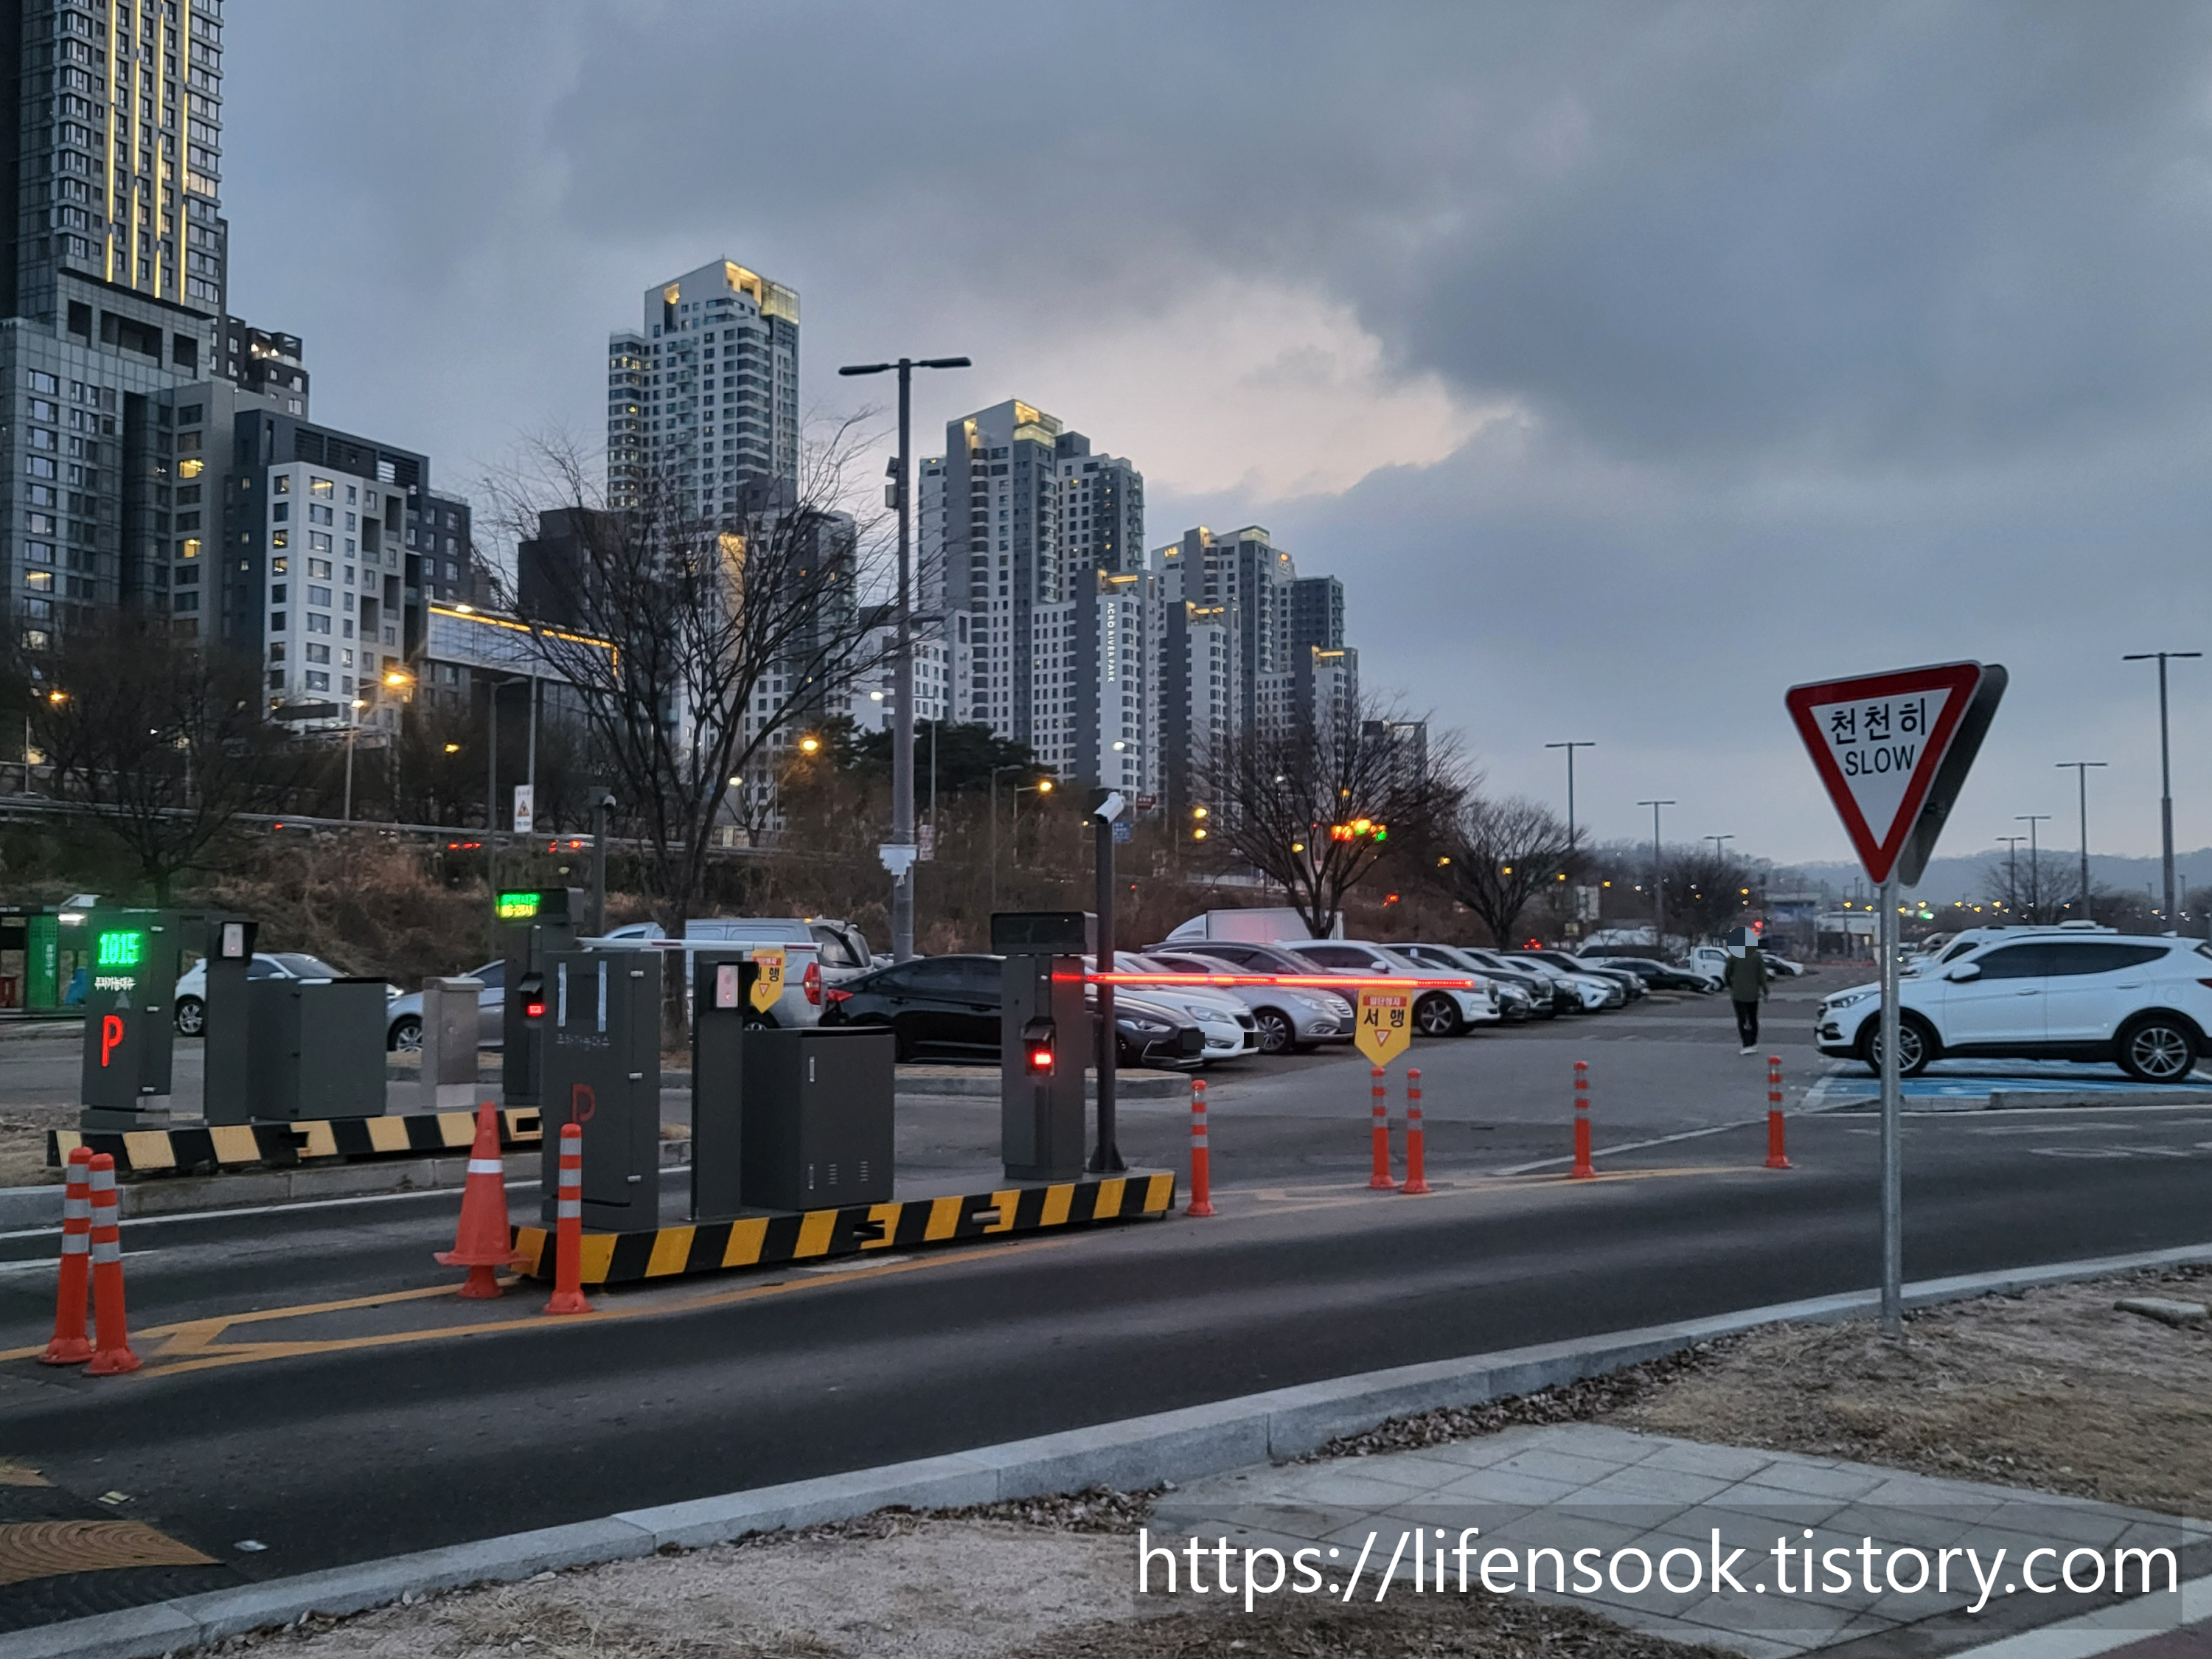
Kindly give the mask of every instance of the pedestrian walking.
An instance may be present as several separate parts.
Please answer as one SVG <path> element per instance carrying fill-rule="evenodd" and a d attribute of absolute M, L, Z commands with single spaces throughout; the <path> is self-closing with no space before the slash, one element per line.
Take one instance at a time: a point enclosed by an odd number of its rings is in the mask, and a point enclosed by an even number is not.
<path fill-rule="evenodd" d="M 1768 994 L 1768 978 L 1764 954 L 1748 929 L 1738 928 L 1729 934 L 1723 981 L 1732 1001 L 1744 1055 L 1755 1053 L 1758 1046 L 1759 1005 Z"/>

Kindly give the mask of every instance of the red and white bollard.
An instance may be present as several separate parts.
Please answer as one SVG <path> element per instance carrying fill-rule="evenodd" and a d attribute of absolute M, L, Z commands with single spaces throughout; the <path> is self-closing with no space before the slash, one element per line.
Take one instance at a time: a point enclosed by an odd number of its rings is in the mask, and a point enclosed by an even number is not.
<path fill-rule="evenodd" d="M 1425 1180 L 1425 1135 L 1421 1103 L 1420 1071 L 1409 1068 L 1407 1078 L 1406 1134 L 1407 1178 L 1399 1190 L 1406 1194 L 1428 1194 L 1431 1190 Z"/>
<path fill-rule="evenodd" d="M 547 1315 L 586 1314 L 592 1310 L 580 1288 L 582 1159 L 581 1155 L 581 1127 L 573 1121 L 562 1126 L 556 1216 L 555 1253 L 555 1290 L 544 1311 Z"/>
<path fill-rule="evenodd" d="M 1370 1184 L 1370 1190 L 1395 1190 L 1396 1184 L 1392 1176 L 1384 1067 L 1374 1066 L 1371 1071 L 1371 1128 L 1372 1168 Z"/>
<path fill-rule="evenodd" d="M 67 1166 L 56 1314 L 52 1335 L 40 1361 L 49 1364 L 75 1364 L 91 1360 L 94 1351 L 88 1334 L 91 1218 L 89 1167 L 94 1154 L 82 1145 L 70 1153 Z"/>
<path fill-rule="evenodd" d="M 90 1249 L 94 1316 L 95 1348 L 87 1370 L 89 1375 L 111 1375 L 136 1371 L 143 1364 L 128 1344 L 113 1157 L 103 1152 L 90 1160 L 91 1212 Z"/>
<path fill-rule="evenodd" d="M 1591 1135 L 1589 1113 L 1588 1062 L 1577 1060 L 1574 1064 L 1574 1161 L 1570 1177 L 1577 1180 L 1595 1178 L 1596 1173 L 1591 1161 Z"/>
<path fill-rule="evenodd" d="M 1792 1167 L 1786 1157 L 1784 1121 L 1783 1112 L 1782 1059 L 1778 1055 L 1770 1055 L 1768 1071 L 1768 1152 L 1765 1168 L 1787 1170 Z"/>
<path fill-rule="evenodd" d="M 1194 1079 L 1192 1085 L 1191 1154 L 1191 1202 L 1185 1212 L 1192 1217 L 1209 1217 L 1215 1213 L 1210 1200 L 1210 1157 L 1206 1110 L 1206 1086 L 1203 1080 Z"/>

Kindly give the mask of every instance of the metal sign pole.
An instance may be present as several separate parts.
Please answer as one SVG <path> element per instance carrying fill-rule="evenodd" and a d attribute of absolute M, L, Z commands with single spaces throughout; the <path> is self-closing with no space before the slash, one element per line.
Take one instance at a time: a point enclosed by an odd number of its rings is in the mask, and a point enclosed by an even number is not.
<path fill-rule="evenodd" d="M 1896 878 L 1893 876 L 1880 887 L 1881 1028 L 1881 1283 L 1880 1319 L 1882 1334 L 1894 1340 L 1902 1336 L 1901 1091 L 1899 1055 L 1900 1025 L 1899 1002 L 1899 932 Z"/>

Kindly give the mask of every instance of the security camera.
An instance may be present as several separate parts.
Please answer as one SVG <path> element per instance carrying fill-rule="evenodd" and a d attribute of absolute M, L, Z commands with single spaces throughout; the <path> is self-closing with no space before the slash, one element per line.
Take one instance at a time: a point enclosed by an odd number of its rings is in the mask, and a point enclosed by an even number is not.
<path fill-rule="evenodd" d="M 1125 798 L 1117 792 L 1109 792 L 1092 809 L 1092 817 L 1102 823 L 1111 823 L 1119 817 L 1126 808 Z"/>

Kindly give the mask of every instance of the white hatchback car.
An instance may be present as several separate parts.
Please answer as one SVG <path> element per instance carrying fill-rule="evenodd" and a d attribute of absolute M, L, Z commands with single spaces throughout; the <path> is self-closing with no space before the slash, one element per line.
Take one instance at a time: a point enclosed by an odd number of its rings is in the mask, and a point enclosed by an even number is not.
<path fill-rule="evenodd" d="M 2176 937 L 2051 932 L 2024 938 L 1999 935 L 1917 975 L 1899 976 L 1899 1063 L 1903 1075 L 1916 1075 L 1938 1058 L 2021 1058 L 2116 1063 L 2140 1082 L 2172 1083 L 2189 1077 L 2212 1029 L 2212 945 Z M 1868 984 L 1843 989 L 1822 1000 L 1816 1019 L 1816 1041 L 1824 1054 L 1859 1060 L 1879 1070 L 1880 985 Z"/>

